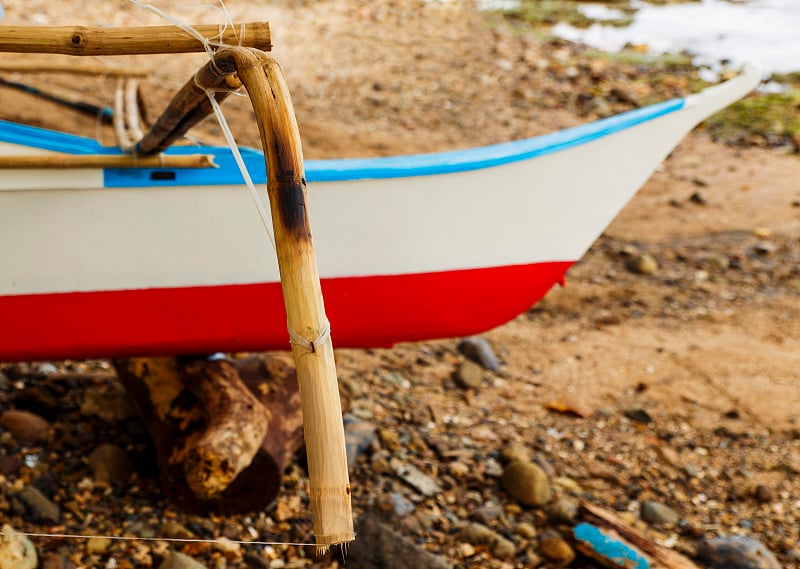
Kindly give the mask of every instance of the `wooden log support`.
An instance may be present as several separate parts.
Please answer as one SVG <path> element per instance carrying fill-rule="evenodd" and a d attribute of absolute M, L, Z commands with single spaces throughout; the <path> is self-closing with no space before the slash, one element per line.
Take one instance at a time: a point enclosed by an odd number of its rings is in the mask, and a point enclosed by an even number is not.
<path fill-rule="evenodd" d="M 0 26 L 0 52 L 59 54 L 81 56 L 158 54 L 201 52 L 205 50 L 203 43 L 177 26 L 126 27 L 107 28 L 77 26 L 59 27 L 11 26 Z M 265 51 L 271 49 L 271 37 L 268 22 L 253 22 L 229 26 L 209 25 L 191 26 L 213 45 L 236 45 L 256 48 Z"/>
<path fill-rule="evenodd" d="M 242 362 L 210 361 L 203 358 L 142 358 L 115 360 L 114 365 L 156 446 L 164 494 L 177 507 L 193 513 L 241 513 L 265 508 L 278 494 L 282 471 L 302 444 L 302 422 L 296 372 L 281 357 L 267 355 Z"/>

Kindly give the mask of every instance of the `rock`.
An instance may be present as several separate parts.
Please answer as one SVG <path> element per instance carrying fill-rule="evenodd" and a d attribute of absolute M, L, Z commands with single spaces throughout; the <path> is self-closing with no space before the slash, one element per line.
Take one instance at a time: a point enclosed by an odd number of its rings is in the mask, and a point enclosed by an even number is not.
<path fill-rule="evenodd" d="M 368 421 L 360 420 L 351 415 L 345 415 L 344 419 L 345 439 L 346 451 L 348 468 L 352 471 L 356 464 L 358 458 L 376 439 L 376 426 Z"/>
<path fill-rule="evenodd" d="M 699 205 L 707 205 L 708 201 L 704 193 L 700 191 L 697 191 L 691 195 L 689 199 L 692 203 Z"/>
<path fill-rule="evenodd" d="M 126 391 L 121 386 L 108 389 L 94 389 L 86 392 L 81 406 L 81 413 L 85 416 L 91 417 L 95 416 L 107 422 L 121 422 L 136 417 L 137 413 L 130 400 Z"/>
<path fill-rule="evenodd" d="M 101 537 L 92 537 L 87 540 L 86 545 L 86 549 L 87 553 L 92 554 L 98 555 L 103 554 L 107 552 L 111 545 L 111 540 L 107 538 Z"/>
<path fill-rule="evenodd" d="M 536 537 L 538 533 L 535 527 L 531 524 L 527 522 L 521 522 L 514 527 L 514 533 L 524 538 L 528 539 L 532 539 Z"/>
<path fill-rule="evenodd" d="M 650 254 L 643 254 L 632 257 L 628 260 L 625 265 L 628 270 L 633 273 L 643 275 L 654 275 L 658 270 L 658 263 Z"/>
<path fill-rule="evenodd" d="M 92 470 L 94 480 L 112 485 L 118 487 L 127 484 L 134 469 L 132 463 L 123 449 L 111 444 L 103 444 L 96 448 L 89 456 L 89 465 Z"/>
<path fill-rule="evenodd" d="M 174 539 L 195 539 L 197 535 L 183 525 L 175 521 L 169 520 L 162 523 L 160 534 L 167 538 Z"/>
<path fill-rule="evenodd" d="M 552 491 L 547 474 L 538 466 L 532 463 L 514 462 L 506 467 L 501 478 L 503 486 L 510 496 L 525 506 L 540 506 L 549 502 L 552 496 Z"/>
<path fill-rule="evenodd" d="M 474 389 L 479 388 L 483 380 L 483 368 L 474 362 L 466 360 L 459 364 L 454 374 L 453 378 L 458 386 L 464 389 Z"/>
<path fill-rule="evenodd" d="M 407 538 L 395 532 L 374 515 L 369 514 L 357 520 L 355 529 L 358 537 L 349 547 L 347 558 L 347 569 L 405 569 L 409 568 L 422 569 L 449 569 L 450 565 L 444 558 L 430 553 Z"/>
<path fill-rule="evenodd" d="M 767 256 L 773 254 L 777 249 L 777 247 L 773 242 L 763 240 L 756 243 L 753 247 L 753 251 L 757 254 L 763 256 Z"/>
<path fill-rule="evenodd" d="M 461 541 L 466 542 L 476 546 L 486 546 L 490 548 L 494 556 L 501 559 L 508 559 L 516 556 L 516 547 L 513 542 L 507 539 L 497 532 L 482 524 L 473 522 L 464 527 L 457 538 Z"/>
<path fill-rule="evenodd" d="M 51 431 L 50 424 L 44 418 L 26 411 L 10 410 L 0 414 L 0 426 L 10 432 L 18 443 L 25 445 L 34 445 L 48 442 L 51 438 Z"/>
<path fill-rule="evenodd" d="M 703 541 L 699 544 L 696 555 L 698 559 L 707 565 L 709 569 L 781 569 L 781 566 L 774 555 L 759 541 L 750 537 L 737 535 L 721 537 Z"/>
<path fill-rule="evenodd" d="M 774 496 L 770 488 L 762 484 L 756 486 L 753 492 L 754 496 L 759 502 L 764 503 L 768 503 L 772 501 Z"/>
<path fill-rule="evenodd" d="M 35 546 L 26 536 L 22 535 L 15 530 L 9 524 L 3 524 L 2 529 L 2 535 L 0 535 L 0 569 L 36 569 L 38 565 L 38 557 Z"/>
<path fill-rule="evenodd" d="M 644 501 L 641 505 L 641 510 L 640 514 L 642 519 L 650 524 L 667 525 L 675 525 L 680 521 L 681 517 L 679 513 L 673 509 L 661 503 L 653 501 Z"/>
<path fill-rule="evenodd" d="M 19 456 L 15 455 L 0 455 L 0 474 L 4 476 L 13 475 L 19 471 L 22 462 Z"/>
<path fill-rule="evenodd" d="M 640 407 L 635 407 L 630 409 L 629 409 L 624 412 L 625 416 L 634 421 L 643 424 L 648 424 L 653 422 L 653 418 L 648 411 Z"/>
<path fill-rule="evenodd" d="M 163 562 L 159 565 L 159 569 L 205 569 L 205 566 L 187 555 L 171 550 L 167 552 Z"/>
<path fill-rule="evenodd" d="M 465 357 L 474 362 L 479 364 L 485 369 L 491 371 L 495 371 L 499 369 L 500 365 L 488 341 L 481 337 L 476 336 L 466 338 L 459 343 L 458 349 Z"/>
<path fill-rule="evenodd" d="M 398 432 L 392 429 L 380 428 L 378 433 L 382 446 L 393 452 L 397 450 L 401 447 L 400 440 L 400 436 Z"/>
<path fill-rule="evenodd" d="M 46 555 L 42 560 L 41 569 L 75 569 L 76 566 L 72 563 L 66 553 L 52 552 Z"/>
<path fill-rule="evenodd" d="M 563 567 L 568 565 L 575 559 L 576 554 L 572 547 L 563 539 L 560 536 L 549 534 L 542 537 L 539 544 L 539 550 L 542 555 L 559 567 Z"/>
<path fill-rule="evenodd" d="M 558 524 L 570 524 L 574 522 L 578 515 L 579 508 L 578 504 L 575 500 L 567 498 L 559 498 L 549 507 L 548 516 L 549 520 Z"/>
<path fill-rule="evenodd" d="M 500 505 L 492 504 L 485 505 L 476 509 L 470 513 L 469 518 L 472 520 L 488 526 L 490 524 L 494 521 L 502 517 L 503 513 L 503 509 Z"/>
<path fill-rule="evenodd" d="M 14 503 L 18 504 L 26 521 L 39 522 L 47 522 L 55 524 L 60 522 L 61 516 L 59 506 L 50 500 L 36 488 L 32 486 L 28 486 L 20 491 L 9 495 L 9 499 Z"/>
<path fill-rule="evenodd" d="M 393 459 L 391 462 L 391 466 L 397 476 L 412 487 L 425 496 L 433 496 L 441 492 L 440 484 L 430 476 L 426 474 L 414 465 L 406 463 Z"/>
<path fill-rule="evenodd" d="M 398 517 L 403 517 L 414 512 L 415 508 L 414 504 L 397 492 L 393 492 L 386 494 L 381 494 L 377 500 L 377 505 L 381 510 L 392 513 Z"/>
<path fill-rule="evenodd" d="M 672 467 L 678 467 L 681 463 L 680 455 L 674 448 L 666 445 L 655 445 L 655 451 L 659 459 L 665 464 Z"/>
<path fill-rule="evenodd" d="M 502 449 L 501 454 L 502 459 L 507 463 L 520 462 L 531 462 L 531 454 L 528 448 L 524 444 L 515 441 L 511 441 Z"/>

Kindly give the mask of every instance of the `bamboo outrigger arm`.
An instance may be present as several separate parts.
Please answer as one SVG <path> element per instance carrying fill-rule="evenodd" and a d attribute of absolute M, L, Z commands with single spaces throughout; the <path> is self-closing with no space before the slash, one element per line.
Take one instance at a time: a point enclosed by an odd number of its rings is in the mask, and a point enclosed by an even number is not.
<path fill-rule="evenodd" d="M 328 322 L 326 317 L 306 204 L 306 186 L 300 137 L 289 92 L 280 67 L 272 57 L 259 50 L 242 47 L 224 47 L 216 52 L 212 61 L 202 67 L 177 95 L 136 148 L 138 153 L 159 152 L 212 111 L 206 92 L 233 88 L 240 80 L 249 94 L 255 112 L 265 156 L 268 179 L 267 188 L 270 204 L 283 294 L 300 392 L 308 461 L 311 503 L 316 543 L 324 548 L 354 540 L 349 477 L 346 458 L 340 398 Z"/>
<path fill-rule="evenodd" d="M 114 155 L 92 154 L 87 155 L 71 154 L 49 154 L 32 156 L 0 156 L 0 170 L 13 169 L 64 169 L 87 168 L 167 168 L 172 169 L 195 168 L 212 168 L 219 167 L 215 164 L 213 155 L 197 154 L 171 154 L 152 156 L 139 156 L 128 154 Z"/>
<path fill-rule="evenodd" d="M 76 26 L 62 27 L 0 26 L 0 52 L 59 54 L 81 56 L 183 53 L 204 51 L 206 46 L 184 30 L 176 26 L 126 27 L 107 28 Z M 229 26 L 211 25 L 192 26 L 194 30 L 206 38 L 211 45 L 238 45 L 267 51 L 271 49 L 271 36 L 268 22 L 256 22 Z"/>

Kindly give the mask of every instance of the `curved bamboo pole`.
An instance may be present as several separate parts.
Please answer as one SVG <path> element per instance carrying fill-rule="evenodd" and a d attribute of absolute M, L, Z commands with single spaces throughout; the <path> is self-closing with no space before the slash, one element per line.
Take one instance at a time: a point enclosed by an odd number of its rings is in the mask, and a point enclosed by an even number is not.
<path fill-rule="evenodd" d="M 300 390 L 309 470 L 310 494 L 316 541 L 323 549 L 355 540 L 353 525 L 349 479 L 345 450 L 341 406 L 332 345 L 324 305 L 306 205 L 306 185 L 300 137 L 289 92 L 280 67 L 270 55 L 247 48 L 224 48 L 219 51 L 218 59 L 232 58 L 238 74 L 250 97 L 256 115 L 267 164 L 268 180 L 267 189 L 271 208 L 282 287 Z"/>

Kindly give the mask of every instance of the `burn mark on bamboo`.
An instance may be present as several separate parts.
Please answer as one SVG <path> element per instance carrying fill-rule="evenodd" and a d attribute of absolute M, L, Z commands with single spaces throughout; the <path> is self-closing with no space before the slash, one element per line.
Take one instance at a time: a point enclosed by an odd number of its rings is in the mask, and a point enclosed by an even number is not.
<path fill-rule="evenodd" d="M 275 179 L 275 195 L 281 221 L 286 231 L 292 234 L 297 238 L 303 240 L 310 238 L 310 231 L 306 209 L 305 196 L 306 182 L 304 178 L 295 176 L 293 172 L 288 172 L 282 175 L 277 175 Z"/>

